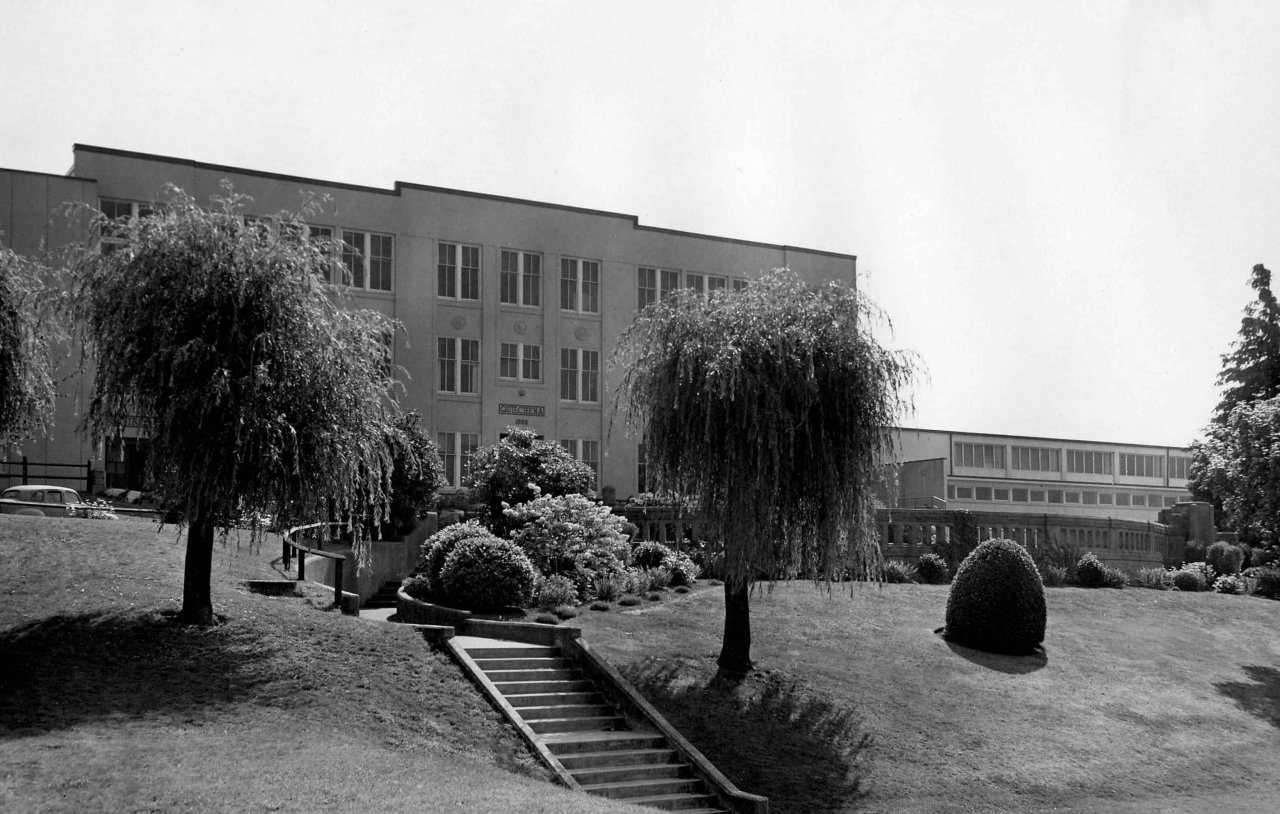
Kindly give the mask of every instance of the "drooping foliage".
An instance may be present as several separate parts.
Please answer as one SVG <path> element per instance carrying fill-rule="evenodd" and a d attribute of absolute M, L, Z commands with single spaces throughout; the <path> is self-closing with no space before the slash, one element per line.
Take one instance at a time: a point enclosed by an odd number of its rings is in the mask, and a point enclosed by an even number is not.
<path fill-rule="evenodd" d="M 97 229 L 113 237 L 114 252 L 87 247 L 73 268 L 71 298 L 78 334 L 95 369 L 86 422 L 95 440 L 110 437 L 125 426 L 138 427 L 148 440 L 147 473 L 161 499 L 182 509 L 189 525 L 183 619 L 206 624 L 212 620 L 208 576 L 215 519 L 266 510 L 292 520 L 321 519 L 330 505 L 344 518 L 384 517 L 393 463 L 390 439 L 394 434 L 391 373 L 384 342 L 397 326 L 382 315 L 355 307 L 343 290 L 327 282 L 338 247 L 308 240 L 303 222 L 283 213 L 278 228 L 244 220 L 239 212 L 246 200 L 226 188 L 208 210 L 177 189 L 151 216 L 118 223 L 98 217 Z"/>
<path fill-rule="evenodd" d="M 727 602 L 747 614 L 745 590 L 758 574 L 796 573 L 829 578 L 852 571 L 870 575 L 878 572 L 880 556 L 874 522 L 873 487 L 881 463 L 890 458 L 893 428 L 907 405 L 902 393 L 912 376 L 914 364 L 910 355 L 884 349 L 870 332 L 879 314 L 845 282 L 809 285 L 792 272 L 782 269 L 767 273 L 741 292 L 716 291 L 708 300 L 684 290 L 647 308 L 621 338 L 611 365 L 623 371 L 615 405 L 644 439 L 649 464 L 661 486 L 698 499 L 703 517 L 717 529 L 725 544 L 723 571 Z M 749 669 L 749 629 L 731 633 L 727 614 L 725 647 L 719 663 L 727 670 Z M 733 644 L 727 638 L 744 633 L 746 641 Z"/>
<path fill-rule="evenodd" d="M 1194 497 L 1214 503 L 1218 527 L 1236 530 L 1244 542 L 1264 545 L 1280 540 L 1280 396 L 1267 399 L 1237 404 L 1221 422 L 1211 423 L 1206 430 L 1206 437 L 1193 444 L 1188 486 Z"/>
<path fill-rule="evenodd" d="M 1230 352 L 1222 356 L 1222 368 L 1216 382 L 1223 390 L 1221 399 L 1215 410 L 1214 423 L 1223 424 L 1232 410 L 1241 404 L 1268 399 L 1280 395 L 1280 305 L 1271 290 L 1271 272 L 1261 263 L 1253 267 L 1249 284 L 1256 293 L 1256 299 L 1245 308 L 1237 338 Z"/>
<path fill-rule="evenodd" d="M 496 444 L 477 449 L 473 456 L 467 484 L 471 489 L 473 499 L 486 507 L 485 523 L 497 534 L 505 536 L 512 528 L 512 522 L 504 513 L 504 509 L 545 496 L 576 494 L 591 495 L 592 471 L 588 465 L 576 459 L 560 444 L 539 439 L 530 429 L 507 427 L 506 436 Z"/>
<path fill-rule="evenodd" d="M 55 296 L 48 286 L 50 271 L 41 264 L 0 245 L 0 450 L 27 439 L 48 426 L 54 410 L 55 388 L 52 373 L 51 344 L 61 333 L 55 310 L 51 306 Z"/>

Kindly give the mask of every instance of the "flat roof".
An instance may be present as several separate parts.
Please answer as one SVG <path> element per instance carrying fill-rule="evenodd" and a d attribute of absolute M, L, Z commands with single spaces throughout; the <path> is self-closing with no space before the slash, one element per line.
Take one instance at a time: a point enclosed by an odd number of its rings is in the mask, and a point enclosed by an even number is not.
<path fill-rule="evenodd" d="M 83 151 L 121 157 L 184 165 L 194 169 L 242 174 L 275 180 L 375 194 L 400 196 L 403 189 L 550 209 L 594 216 L 626 220 L 637 230 L 786 251 L 795 251 L 815 255 L 856 261 L 856 255 L 782 244 L 777 244 L 684 231 L 640 224 L 638 216 L 593 209 L 400 181 L 396 181 L 393 189 L 387 189 L 269 172 L 167 156 L 75 143 L 72 151 Z M 68 175 L 76 177 L 74 164 Z"/>
<path fill-rule="evenodd" d="M 1141 447 L 1188 450 L 1188 445 L 1153 444 L 1077 439 L 1069 439 L 1028 435 L 1020 435 L 933 429 L 920 427 L 899 427 L 894 428 L 900 432 L 932 433 L 997 439 L 1023 439 L 1033 441 L 1040 441 L 1075 444 L 1105 445 L 1123 447 Z"/>

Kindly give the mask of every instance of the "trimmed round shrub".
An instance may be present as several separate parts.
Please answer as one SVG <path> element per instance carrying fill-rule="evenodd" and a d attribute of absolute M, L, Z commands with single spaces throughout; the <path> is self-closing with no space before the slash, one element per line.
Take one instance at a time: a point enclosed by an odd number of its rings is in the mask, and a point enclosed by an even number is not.
<path fill-rule="evenodd" d="M 1076 570 L 1078 583 L 1081 587 L 1090 588 L 1096 588 L 1103 587 L 1106 582 L 1106 576 L 1105 567 L 1099 559 L 1092 553 L 1086 553 L 1077 562 Z"/>
<path fill-rule="evenodd" d="M 441 600 L 445 597 L 445 591 L 441 579 L 441 571 L 447 558 L 461 541 L 472 539 L 497 539 L 488 529 L 476 520 L 446 526 L 426 539 L 421 546 L 422 554 L 419 565 L 422 572 L 426 579 L 428 592 Z"/>
<path fill-rule="evenodd" d="M 534 604 L 540 610 L 551 610 L 560 605 L 571 605 L 577 602 L 577 589 L 572 579 L 563 575 L 554 575 L 539 580 L 535 589 Z"/>
<path fill-rule="evenodd" d="M 934 553 L 927 553 L 920 556 L 916 564 L 917 575 L 921 582 L 927 584 L 946 584 L 950 578 L 950 570 L 942 557 Z"/>
<path fill-rule="evenodd" d="M 416 599 L 428 601 L 431 595 L 431 593 L 428 582 L 424 574 L 412 574 L 403 580 L 400 588 L 408 595 Z"/>
<path fill-rule="evenodd" d="M 1028 653 L 1044 641 L 1047 613 L 1043 585 L 1033 560 L 1024 548 L 1013 540 L 993 539 L 979 544 L 961 563 L 953 579 L 947 602 L 945 635 L 947 639 L 982 650 L 1007 653 Z"/>
<path fill-rule="evenodd" d="M 440 575 L 440 580 L 450 601 L 464 608 L 482 610 L 525 605 L 531 597 L 537 574 L 530 560 L 514 543 L 490 537 L 469 539 L 459 542 L 446 559 Z"/>
<path fill-rule="evenodd" d="M 1218 541 L 1209 546 L 1205 554 L 1205 561 L 1214 569 L 1215 573 L 1226 575 L 1236 574 L 1240 571 L 1243 563 L 1244 555 L 1243 551 L 1240 547 L 1224 541 Z"/>
<path fill-rule="evenodd" d="M 693 585 L 701 573 L 701 569 L 688 554 L 679 553 L 674 555 L 662 564 L 671 574 L 670 585 L 675 586 L 686 586 Z"/>
<path fill-rule="evenodd" d="M 1200 569 L 1189 569 L 1185 567 L 1172 572 L 1171 579 L 1174 589 L 1185 592 L 1197 592 L 1205 590 L 1206 584 L 1203 573 Z"/>

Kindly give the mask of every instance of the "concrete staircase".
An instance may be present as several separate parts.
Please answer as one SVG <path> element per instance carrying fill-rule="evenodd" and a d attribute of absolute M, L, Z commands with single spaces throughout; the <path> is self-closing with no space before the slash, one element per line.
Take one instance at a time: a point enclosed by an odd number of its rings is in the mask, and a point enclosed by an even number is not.
<path fill-rule="evenodd" d="M 378 608 L 395 608 L 397 604 L 397 593 L 402 582 L 398 581 L 387 581 L 383 585 L 375 594 L 366 601 L 361 604 L 361 608 L 365 609 Z"/>
<path fill-rule="evenodd" d="M 509 642 L 461 637 L 457 642 L 492 686 L 569 776 L 586 792 L 634 804 L 689 814 L 728 814 L 700 779 L 693 777 L 689 765 L 679 762 L 676 751 L 659 731 L 634 728 L 606 699 L 597 686 L 555 648 Z"/>

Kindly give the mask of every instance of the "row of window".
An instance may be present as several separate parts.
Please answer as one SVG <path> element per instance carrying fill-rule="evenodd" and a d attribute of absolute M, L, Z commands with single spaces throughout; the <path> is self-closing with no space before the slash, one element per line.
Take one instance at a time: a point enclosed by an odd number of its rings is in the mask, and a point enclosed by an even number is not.
<path fill-rule="evenodd" d="M 1113 534 L 1117 551 L 1152 551 L 1152 535 L 1148 532 L 1068 527 L 1054 529 L 1049 536 L 1074 548 L 1084 550 L 1110 550 Z M 880 544 L 888 549 L 951 543 L 954 531 L 951 526 L 916 524 L 878 524 Z M 978 540 L 1011 539 L 1030 550 L 1037 550 L 1045 543 L 1045 531 L 1040 528 L 1023 526 L 979 526 Z"/>
<path fill-rule="evenodd" d="M 437 358 L 438 392 L 456 394 L 480 394 L 480 340 L 452 337 L 439 337 Z M 560 354 L 560 398 L 565 401 L 598 403 L 600 383 L 600 351 L 562 347 Z M 499 380 L 522 382 L 539 382 L 543 381 L 541 345 L 515 342 L 501 342 L 499 357 Z"/>
<path fill-rule="evenodd" d="M 1005 447 L 1001 445 L 958 442 L 954 444 L 953 465 L 971 468 L 1005 469 Z M 1061 449 L 1046 447 L 1010 446 L 1010 469 L 1020 471 L 1061 472 Z M 1113 453 L 1085 450 L 1067 449 L 1067 473 L 1113 475 Z M 1164 478 L 1166 456 L 1161 455 L 1119 453 L 1118 473 L 1122 476 Z M 1168 459 L 1169 477 L 1186 480 L 1189 457 L 1170 455 Z"/>
<path fill-rule="evenodd" d="M 479 434 L 464 432 L 437 432 L 437 443 L 441 459 L 443 463 L 446 483 L 449 487 L 461 487 L 470 473 L 473 457 L 479 446 Z M 576 459 L 586 464 L 592 469 L 594 484 L 599 482 L 601 442 L 597 440 L 583 439 L 562 439 L 558 442 Z"/>
<path fill-rule="evenodd" d="M 691 289 L 701 296 L 709 296 L 713 291 L 726 289 L 730 282 L 730 277 L 650 267 L 639 267 L 637 271 L 637 309 L 642 309 L 660 299 L 664 299 L 682 287 Z M 744 290 L 748 284 L 746 280 L 734 278 L 732 282 L 733 291 Z"/>
<path fill-rule="evenodd" d="M 1025 503 L 1097 505 L 1127 507 L 1158 508 L 1172 507 L 1182 500 L 1187 500 L 1188 496 L 1125 492 L 1103 492 L 1091 490 L 1078 490 L 1019 488 L 981 485 L 975 486 L 952 485 L 948 485 L 948 499 Z"/>

